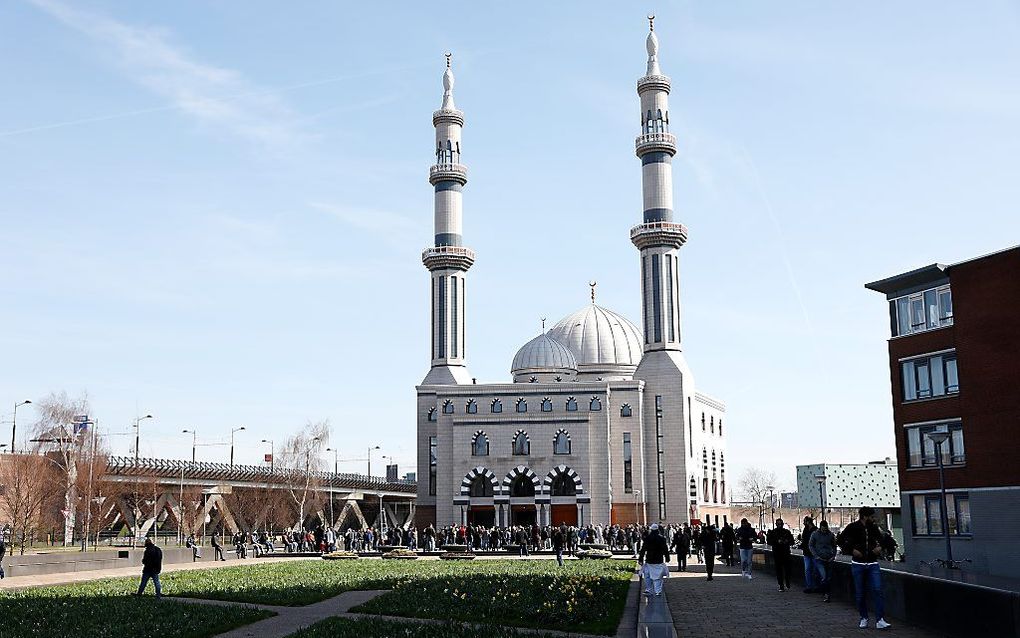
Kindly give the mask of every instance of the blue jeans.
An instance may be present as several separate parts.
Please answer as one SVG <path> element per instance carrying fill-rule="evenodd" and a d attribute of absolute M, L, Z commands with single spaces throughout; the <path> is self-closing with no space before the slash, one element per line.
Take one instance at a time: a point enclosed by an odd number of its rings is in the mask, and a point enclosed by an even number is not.
<path fill-rule="evenodd" d="M 817 587 L 817 582 L 815 578 L 815 573 L 817 561 L 814 557 L 803 556 L 804 570 L 804 577 L 805 589 L 810 590 L 815 590 Z"/>
<path fill-rule="evenodd" d="M 831 569 L 829 566 L 829 561 L 815 559 L 815 566 L 818 572 L 819 579 L 817 583 L 817 588 L 819 592 L 827 594 L 830 593 L 830 584 L 829 579 L 831 575 Z"/>
<path fill-rule="evenodd" d="M 739 549 L 741 568 L 742 575 L 751 575 L 752 571 L 752 564 L 753 548 L 749 549 Z"/>
<path fill-rule="evenodd" d="M 159 574 L 154 574 L 143 571 L 141 583 L 138 589 L 138 596 L 142 595 L 150 579 L 153 581 L 155 589 L 156 597 L 159 598 L 162 596 Z"/>
<path fill-rule="evenodd" d="M 884 600 L 882 590 L 880 567 L 878 563 L 864 564 L 853 562 L 851 566 L 855 590 L 855 597 L 858 610 L 862 619 L 866 619 L 868 615 L 866 599 L 866 589 L 870 590 L 875 610 L 876 618 L 880 619 L 884 617 Z"/>

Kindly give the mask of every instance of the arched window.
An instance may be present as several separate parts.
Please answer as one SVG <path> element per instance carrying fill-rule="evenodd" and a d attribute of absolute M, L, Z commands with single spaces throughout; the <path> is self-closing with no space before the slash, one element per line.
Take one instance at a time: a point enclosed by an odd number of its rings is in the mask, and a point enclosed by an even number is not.
<path fill-rule="evenodd" d="M 589 407 L 590 411 L 601 411 L 602 407 L 601 400 L 596 396 L 591 398 Z"/>
<path fill-rule="evenodd" d="M 719 435 L 722 436 L 723 434 L 723 421 L 724 420 L 720 419 L 719 428 Z"/>
<path fill-rule="evenodd" d="M 576 486 L 572 478 L 565 472 L 560 472 L 553 478 L 551 489 L 552 491 L 551 496 L 555 497 L 560 496 L 568 497 L 572 496 L 576 496 Z"/>
<path fill-rule="evenodd" d="M 487 436 L 483 431 L 477 431 L 472 441 L 472 456 L 488 456 L 489 452 L 489 444 Z"/>
<path fill-rule="evenodd" d="M 566 430 L 560 429 L 556 434 L 554 440 L 554 454 L 561 455 L 567 455 L 571 454 L 571 444 L 570 437 Z"/>
<path fill-rule="evenodd" d="M 513 441 L 513 455 L 530 455 L 530 441 L 526 432 L 522 430 L 518 430 L 515 435 Z"/>
<path fill-rule="evenodd" d="M 470 399 L 467 403 L 465 409 L 466 413 L 471 414 L 477 414 L 477 404 L 474 399 Z"/>
<path fill-rule="evenodd" d="M 709 480 L 706 476 L 703 480 L 703 487 L 702 491 L 703 493 L 703 497 L 707 502 L 709 491 Z"/>
<path fill-rule="evenodd" d="M 725 479 L 720 481 L 721 501 L 724 505 L 726 502 L 726 486 Z"/>
<path fill-rule="evenodd" d="M 523 398 L 519 398 L 516 402 L 516 413 L 527 413 L 527 401 Z"/>
<path fill-rule="evenodd" d="M 652 111 L 649 109 L 646 114 L 646 132 L 650 133 L 654 131 L 653 130 Z"/>
<path fill-rule="evenodd" d="M 689 486 L 689 497 L 693 500 L 697 500 L 697 485 L 695 477 L 692 475 L 690 479 Z"/>
<path fill-rule="evenodd" d="M 704 433 L 706 430 L 706 417 L 704 412 L 702 412 L 701 419 L 702 429 Z"/>
<path fill-rule="evenodd" d="M 454 162 L 459 162 L 460 160 L 461 153 L 459 143 L 458 141 L 455 145 L 455 151 Z"/>
<path fill-rule="evenodd" d="M 491 480 L 487 477 L 483 475 L 477 475 L 472 481 L 470 488 L 470 497 L 493 497 L 493 488 Z"/>
<path fill-rule="evenodd" d="M 717 482 L 714 478 L 712 481 L 712 503 L 718 503 L 718 486 Z"/>
<path fill-rule="evenodd" d="M 454 405 L 452 400 L 446 400 L 443 405 L 443 414 L 454 414 Z"/>
<path fill-rule="evenodd" d="M 578 407 L 577 403 L 574 397 L 568 397 L 566 404 L 566 411 L 570 412 L 577 411 Z"/>
<path fill-rule="evenodd" d="M 535 497 L 535 487 L 533 481 L 526 475 L 522 474 L 515 477 L 511 485 L 510 493 L 511 497 Z"/>
<path fill-rule="evenodd" d="M 657 110 L 656 126 L 658 131 L 660 132 L 664 131 L 663 119 L 663 115 L 661 109 Z"/>
<path fill-rule="evenodd" d="M 490 408 L 490 412 L 495 414 L 496 413 L 502 413 L 502 405 L 501 400 L 497 398 L 492 401 Z"/>
<path fill-rule="evenodd" d="M 632 407 L 628 404 L 623 404 L 621 407 L 621 417 L 632 417 Z"/>
<path fill-rule="evenodd" d="M 552 412 L 552 404 L 551 400 L 547 397 L 542 399 L 541 408 L 541 412 Z"/>
<path fill-rule="evenodd" d="M 447 140 L 446 145 L 446 154 L 445 159 L 447 163 L 453 163 L 453 155 L 452 144 L 451 140 Z"/>
<path fill-rule="evenodd" d="M 434 406 L 428 409 L 427 420 L 434 423 L 437 419 L 437 411 Z"/>
<path fill-rule="evenodd" d="M 713 435 L 715 433 L 714 416 L 710 416 L 710 431 Z"/>

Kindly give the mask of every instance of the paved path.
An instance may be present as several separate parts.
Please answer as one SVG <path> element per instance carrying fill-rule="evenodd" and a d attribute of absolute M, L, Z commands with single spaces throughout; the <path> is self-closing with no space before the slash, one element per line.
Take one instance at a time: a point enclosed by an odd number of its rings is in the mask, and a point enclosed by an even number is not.
<path fill-rule="evenodd" d="M 745 638 L 750 635 L 779 636 L 786 638 L 857 638 L 875 633 L 873 617 L 870 630 L 858 629 L 859 616 L 852 605 L 838 601 L 823 603 L 820 596 L 803 594 L 798 588 L 780 594 L 774 576 L 756 571 L 753 580 L 748 581 L 740 576 L 739 567 L 716 566 L 713 581 L 707 582 L 703 565 L 689 563 L 687 572 L 671 571 L 664 589 L 679 637 L 707 635 L 713 638 Z M 892 626 L 887 633 L 904 638 L 936 638 L 940 634 L 910 626 L 889 617 Z"/>
<path fill-rule="evenodd" d="M 139 577 L 141 573 L 141 565 L 122 568 L 76 572 L 69 572 L 30 576 L 10 577 L 0 580 L 0 591 L 54 585 L 77 583 L 110 578 L 134 576 Z M 222 561 L 203 561 L 192 563 L 167 564 L 163 566 L 162 573 L 181 571 L 212 569 L 276 562 L 302 560 L 322 560 L 318 558 L 308 559 L 298 558 L 268 558 Z"/>

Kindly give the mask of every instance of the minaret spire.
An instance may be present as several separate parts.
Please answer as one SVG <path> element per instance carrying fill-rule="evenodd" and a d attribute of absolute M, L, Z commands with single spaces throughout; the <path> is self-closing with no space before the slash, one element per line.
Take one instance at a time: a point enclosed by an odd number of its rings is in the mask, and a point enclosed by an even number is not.
<path fill-rule="evenodd" d="M 430 169 L 429 180 L 434 188 L 434 247 L 426 249 L 422 256 L 423 263 L 430 272 L 432 281 L 431 306 L 432 349 L 431 354 L 431 369 L 422 384 L 471 384 L 471 378 L 466 368 L 465 349 L 465 294 L 466 273 L 474 262 L 474 252 L 462 245 L 462 192 L 467 180 L 467 168 L 461 163 L 461 137 L 465 114 L 455 108 L 453 97 L 454 78 L 451 62 L 452 53 L 445 53 L 446 67 L 443 76 L 444 93 L 441 108 L 433 113 L 433 124 L 436 132 L 435 163 Z"/>
<path fill-rule="evenodd" d="M 631 240 L 641 252 L 642 288 L 645 343 L 645 351 L 680 350 L 679 249 L 686 240 L 687 232 L 685 226 L 673 222 L 673 191 L 671 161 L 677 149 L 675 136 L 669 132 L 669 114 L 668 97 L 671 86 L 670 78 L 663 74 L 659 66 L 659 42 L 654 30 L 654 15 L 649 15 L 649 32 L 646 40 L 647 60 L 646 75 L 638 80 L 637 86 L 641 107 L 641 133 L 636 139 L 636 153 L 642 163 L 643 223 L 631 229 Z"/>

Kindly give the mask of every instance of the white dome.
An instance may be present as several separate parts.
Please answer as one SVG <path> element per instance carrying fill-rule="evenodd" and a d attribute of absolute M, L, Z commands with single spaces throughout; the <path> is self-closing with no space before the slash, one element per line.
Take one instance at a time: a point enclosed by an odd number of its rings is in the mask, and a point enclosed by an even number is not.
<path fill-rule="evenodd" d="M 513 360 L 511 373 L 516 373 L 522 371 L 577 371 L 577 362 L 573 353 L 562 343 L 546 334 L 542 334 L 527 343 L 518 351 Z"/>
<path fill-rule="evenodd" d="M 547 334 L 567 346 L 574 355 L 580 369 L 587 367 L 590 371 L 607 370 L 619 367 L 636 367 L 640 362 L 643 352 L 643 341 L 640 330 L 630 321 L 621 315 L 592 303 L 559 321 Z"/>

